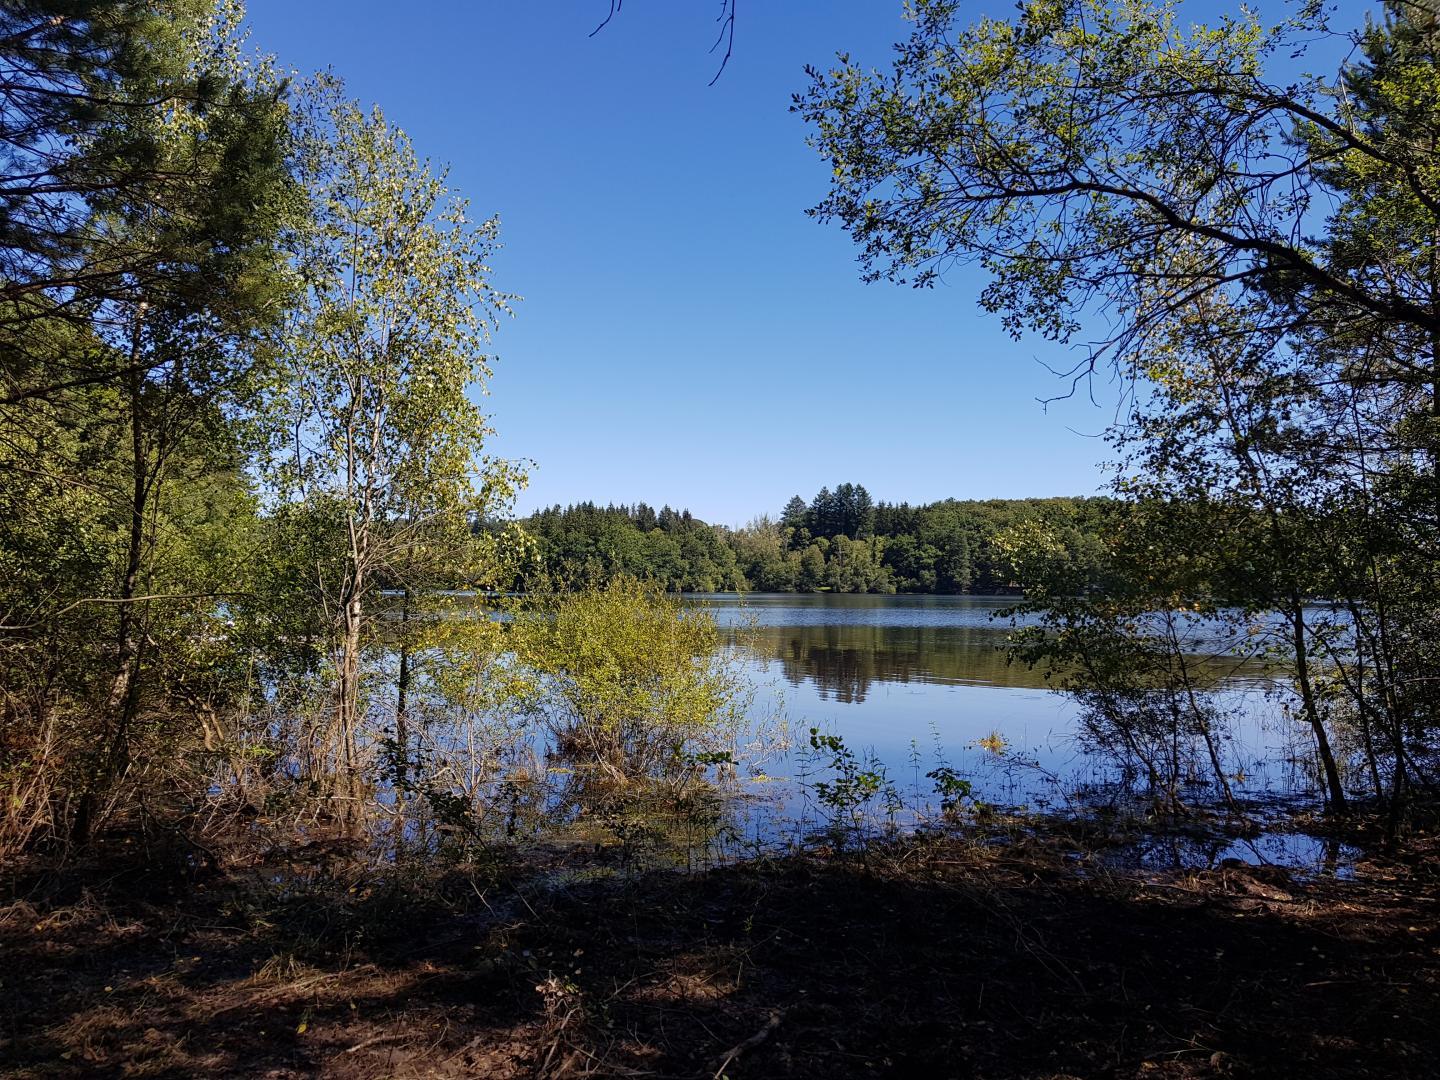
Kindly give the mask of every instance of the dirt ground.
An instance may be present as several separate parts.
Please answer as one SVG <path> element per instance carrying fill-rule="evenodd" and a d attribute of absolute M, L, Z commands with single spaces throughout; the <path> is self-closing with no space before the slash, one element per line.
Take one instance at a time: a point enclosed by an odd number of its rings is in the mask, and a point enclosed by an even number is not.
<path fill-rule="evenodd" d="M 0 917 L 0 1074 L 9 1077 L 956 1077 L 1003 1078 L 1124 1077 L 1433 1077 L 1440 1054 L 1440 931 L 1434 858 L 1369 860 L 1350 881 L 1234 865 L 1207 872 L 1115 871 L 1052 836 L 999 847 L 960 839 L 906 840 L 859 857 L 814 853 L 684 874 L 658 871 L 635 877 L 509 869 L 426 877 L 297 855 L 208 872 L 156 869 L 129 838 L 63 875 L 31 866 L 14 872 Z"/>

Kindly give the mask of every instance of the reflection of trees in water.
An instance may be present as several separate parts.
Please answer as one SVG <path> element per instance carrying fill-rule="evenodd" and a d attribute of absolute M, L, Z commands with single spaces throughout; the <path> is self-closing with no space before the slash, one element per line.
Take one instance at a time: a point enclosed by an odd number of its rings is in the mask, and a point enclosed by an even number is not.
<path fill-rule="evenodd" d="M 780 661 L 785 679 L 793 685 L 814 684 L 822 698 L 849 704 L 864 702 L 874 683 L 930 683 L 990 685 L 1009 688 L 1048 689 L 1055 687 L 1042 668 L 1031 668 L 1018 661 L 1008 662 L 1005 647 L 1007 630 L 986 628 L 843 625 L 758 626 L 747 631 L 743 639 L 748 648 L 764 659 Z M 1216 675 L 1253 677 L 1264 670 L 1251 663 L 1236 667 L 1234 660 L 1216 663 Z"/>
<path fill-rule="evenodd" d="M 800 638 L 792 638 L 788 645 L 788 652 L 780 657 L 787 680 L 796 686 L 808 680 L 816 685 L 823 700 L 833 695 L 837 700 L 846 704 L 863 702 L 874 677 L 875 654 L 860 649 L 833 647 L 826 644 L 803 643 Z"/>
<path fill-rule="evenodd" d="M 846 703 L 863 703 L 874 682 L 972 683 L 1027 687 L 1045 687 L 1043 673 L 1006 662 L 1004 631 L 947 627 L 828 626 L 758 627 L 749 643 L 763 657 L 780 661 L 785 678 L 793 685 L 814 684 L 822 696 Z"/>

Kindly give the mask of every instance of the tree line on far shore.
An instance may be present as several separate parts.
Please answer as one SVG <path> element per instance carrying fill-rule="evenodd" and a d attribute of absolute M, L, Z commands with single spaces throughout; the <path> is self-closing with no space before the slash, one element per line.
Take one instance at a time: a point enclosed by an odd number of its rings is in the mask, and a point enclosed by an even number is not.
<path fill-rule="evenodd" d="M 1117 503 L 1102 497 L 966 500 L 946 499 L 926 504 L 875 502 L 863 485 L 847 483 L 821 490 L 808 501 L 795 495 L 775 518 L 762 514 L 740 529 L 706 523 L 688 511 L 642 504 L 601 506 L 591 502 L 546 508 L 523 523 L 537 550 L 531 569 L 518 577 L 517 587 L 532 586 L 540 574 L 572 584 L 606 582 L 620 575 L 650 579 L 668 591 L 710 592 L 714 591 L 987 594 L 1019 593 L 1023 585 L 1001 539 L 1023 524 L 1039 524 L 1056 537 L 1083 579 L 1085 566 L 1098 566 L 1103 558 L 1102 525 Z"/>

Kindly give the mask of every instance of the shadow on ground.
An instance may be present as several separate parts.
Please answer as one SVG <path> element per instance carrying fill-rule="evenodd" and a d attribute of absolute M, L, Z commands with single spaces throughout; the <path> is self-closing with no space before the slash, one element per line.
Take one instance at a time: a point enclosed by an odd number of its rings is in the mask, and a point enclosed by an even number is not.
<path fill-rule="evenodd" d="M 626 1076 L 687 1077 L 1430 1077 L 1440 1049 L 1440 936 L 1426 879 L 1399 869 L 1371 868 L 1352 881 L 1295 881 L 1282 871 L 1235 866 L 1198 874 L 1131 874 L 1092 869 L 1038 843 L 998 852 L 952 841 L 908 843 L 859 858 L 799 857 L 696 873 L 576 881 L 451 878 L 421 895 L 359 872 L 295 883 L 259 876 L 164 882 L 139 874 L 40 902 L 34 889 L 0 913 L 0 981 L 7 1007 L 0 1034 L 0 1073 L 9 1076 L 185 1077 Z"/>

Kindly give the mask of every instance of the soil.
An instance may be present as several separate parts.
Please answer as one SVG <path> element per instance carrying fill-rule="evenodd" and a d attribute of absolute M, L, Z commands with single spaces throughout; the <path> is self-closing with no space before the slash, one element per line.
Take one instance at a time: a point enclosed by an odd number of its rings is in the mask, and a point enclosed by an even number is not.
<path fill-rule="evenodd" d="M 1440 862 L 1421 840 L 1406 858 L 1364 860 L 1349 880 L 1232 864 L 1208 872 L 1124 870 L 1076 853 L 1072 836 L 1038 834 L 1000 845 L 971 838 L 913 838 L 857 853 L 813 852 L 689 873 L 657 871 L 633 875 L 493 863 L 446 870 L 368 866 L 324 845 L 242 858 L 157 860 L 138 837 L 115 837 L 84 865 L 14 867 L 0 919 L 0 1074 L 10 1077 L 958 1077 L 999 1078 L 1132 1077 L 1432 1077 L 1440 1052 Z"/>

